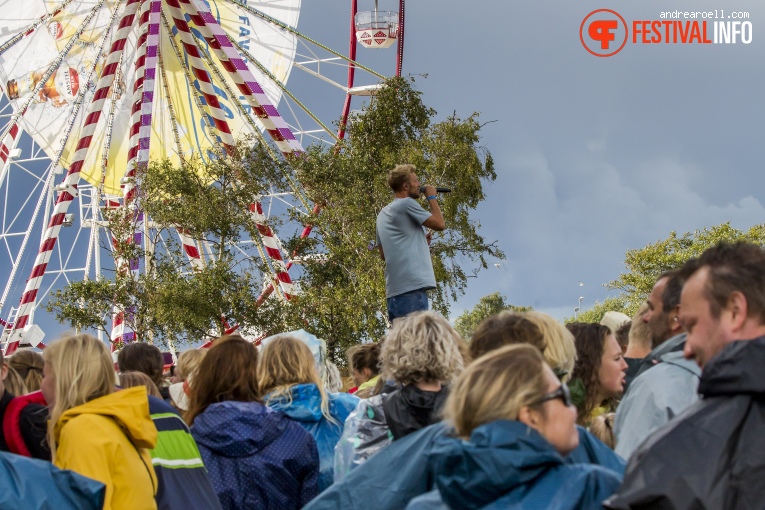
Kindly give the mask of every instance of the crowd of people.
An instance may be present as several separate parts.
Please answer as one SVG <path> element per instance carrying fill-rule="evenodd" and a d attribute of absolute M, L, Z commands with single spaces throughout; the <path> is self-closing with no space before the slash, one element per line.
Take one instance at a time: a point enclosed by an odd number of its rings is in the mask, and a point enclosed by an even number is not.
<path fill-rule="evenodd" d="M 396 319 L 380 342 L 357 345 L 347 353 L 346 389 L 321 344 L 304 331 L 279 334 L 257 346 L 236 334 L 219 338 L 208 348 L 181 352 L 170 376 L 159 348 L 146 343 L 128 344 L 114 358 L 104 343 L 83 333 L 53 341 L 42 353 L 24 349 L 0 361 L 1 474 L 0 508 L 113 509 L 422 509 L 765 509 L 765 458 L 761 430 L 765 417 L 765 249 L 748 243 L 721 244 L 661 276 L 633 318 L 611 313 L 600 324 L 560 323 L 544 313 L 505 311 L 484 320 L 467 340 L 460 337 L 448 320 L 433 311 L 414 311 Z"/>

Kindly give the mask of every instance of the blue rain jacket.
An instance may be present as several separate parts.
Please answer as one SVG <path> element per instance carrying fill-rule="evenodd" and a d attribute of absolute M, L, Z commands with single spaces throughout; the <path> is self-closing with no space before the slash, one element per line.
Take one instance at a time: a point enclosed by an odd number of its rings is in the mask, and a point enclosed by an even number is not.
<path fill-rule="evenodd" d="M 313 510 L 333 510 L 339 508 L 373 508 L 377 510 L 392 510 L 404 508 L 411 499 L 435 489 L 435 478 L 430 453 L 440 438 L 455 441 L 460 441 L 450 435 L 450 430 L 443 422 L 428 427 L 397 440 L 372 457 L 368 461 L 352 470 L 343 478 L 325 491 L 306 508 Z M 620 476 L 624 473 L 625 462 L 608 447 L 582 427 L 577 427 L 580 439 L 579 446 L 564 460 L 570 464 L 580 463 L 601 465 L 614 471 Z"/>
<path fill-rule="evenodd" d="M 20 456 L 0 451 L 0 508 L 22 510 L 100 510 L 103 506 L 105 495 L 105 484 L 68 470 L 62 470 L 45 461 Z"/>
<path fill-rule="evenodd" d="M 342 434 L 345 421 L 350 413 L 355 409 L 360 399 L 352 395 L 343 393 L 328 394 L 330 415 L 335 422 L 326 419 L 321 413 L 321 397 L 318 387 L 314 384 L 299 384 L 291 388 L 291 401 L 285 397 L 273 397 L 266 395 L 265 400 L 269 407 L 282 412 L 301 426 L 311 434 L 316 442 L 320 461 L 319 490 L 323 491 L 333 483 L 333 479 L 335 447 Z"/>
<path fill-rule="evenodd" d="M 318 494 L 319 460 L 315 442 L 309 433 L 280 412 L 276 412 L 257 402 L 243 402 L 228 401 L 210 405 L 206 410 L 195 418 L 191 429 L 222 507 L 226 510 L 260 508 L 299 509 Z"/>
<path fill-rule="evenodd" d="M 469 442 L 441 436 L 437 439 L 429 455 L 437 489 L 443 501 L 448 502 L 448 506 L 442 504 L 440 508 L 479 509 L 536 508 L 551 510 L 578 510 L 601 509 L 601 502 L 617 490 L 621 482 L 621 476 L 611 470 L 591 464 L 568 464 L 549 442 L 533 429 L 518 421 L 499 420 L 478 427 L 472 432 Z M 433 493 L 412 501 L 407 509 L 439 508 L 433 502 Z"/>

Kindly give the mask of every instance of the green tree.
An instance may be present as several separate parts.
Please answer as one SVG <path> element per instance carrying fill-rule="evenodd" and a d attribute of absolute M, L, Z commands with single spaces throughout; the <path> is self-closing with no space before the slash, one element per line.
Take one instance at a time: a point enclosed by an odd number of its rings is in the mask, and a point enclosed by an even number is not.
<path fill-rule="evenodd" d="M 196 155 L 175 166 L 166 160 L 152 162 L 145 171 L 139 172 L 141 208 L 151 220 L 152 226 L 144 247 L 129 242 L 136 227 L 134 213 L 126 207 L 103 211 L 113 237 L 118 240 L 115 252 L 127 260 L 143 260 L 143 271 L 136 275 L 128 271 L 116 273 L 114 279 L 89 280 L 73 282 L 52 296 L 46 307 L 62 322 L 67 322 L 77 329 L 95 329 L 110 332 L 112 308 L 125 312 L 125 323 L 136 332 L 137 339 L 173 344 L 192 342 L 220 336 L 229 324 L 260 335 L 282 331 L 283 304 L 278 300 L 269 300 L 262 306 L 254 306 L 270 273 L 257 249 L 258 243 L 240 244 L 243 236 L 257 240 L 258 227 L 249 211 L 249 205 L 256 201 L 288 168 L 285 161 L 272 158 L 265 145 L 242 140 L 235 155 L 204 161 Z M 192 267 L 179 244 L 167 232 L 172 229 L 182 229 L 185 234 L 209 247 L 209 254 L 202 253 L 203 267 Z"/>
<path fill-rule="evenodd" d="M 433 292 L 433 308 L 448 316 L 449 305 L 463 293 L 469 277 L 488 266 L 487 257 L 505 257 L 494 242 L 486 241 L 480 233 L 480 225 L 471 214 L 484 198 L 484 183 L 495 179 L 494 163 L 489 152 L 480 143 L 481 126 L 476 113 L 464 120 L 454 115 L 440 122 L 432 122 L 435 112 L 423 104 L 420 93 L 414 89 L 411 80 L 397 78 L 389 81 L 376 94 L 361 114 L 354 116 L 347 127 L 348 137 L 335 148 L 313 146 L 296 165 L 296 171 L 312 200 L 323 205 L 321 213 L 312 219 L 318 230 L 318 235 L 301 245 L 302 253 L 324 253 L 327 257 L 323 263 L 312 263 L 305 266 L 301 278 L 302 294 L 296 299 L 304 326 L 328 341 L 328 347 L 338 361 L 347 347 L 363 339 L 378 339 L 387 327 L 385 295 L 384 265 L 376 249 L 369 249 L 374 244 L 376 215 L 392 200 L 392 193 L 385 181 L 387 171 L 400 163 L 416 164 L 421 182 L 450 187 L 453 191 L 440 200 L 447 229 L 435 235 L 430 249 L 438 288 Z"/>
<path fill-rule="evenodd" d="M 765 224 L 755 225 L 747 230 L 735 229 L 727 222 L 719 225 L 690 232 L 680 235 L 673 231 L 667 238 L 638 249 L 629 250 L 626 254 L 625 263 L 628 270 L 606 285 L 609 289 L 621 291 L 619 295 L 607 299 L 593 308 L 579 314 L 577 320 L 588 322 L 597 322 L 607 310 L 620 311 L 630 316 L 634 315 L 639 307 L 646 299 L 659 275 L 666 271 L 680 267 L 686 260 L 699 256 L 705 250 L 722 242 L 748 241 L 760 245 L 765 245 Z"/>
<path fill-rule="evenodd" d="M 522 312 L 531 310 L 531 307 L 525 307 L 517 306 L 507 303 L 506 298 L 498 292 L 496 292 L 482 297 L 476 305 L 472 309 L 464 311 L 454 322 L 454 326 L 463 338 L 470 339 L 477 326 L 485 319 L 506 310 L 510 310 Z"/>
<path fill-rule="evenodd" d="M 596 302 L 592 308 L 580 312 L 573 316 L 565 318 L 564 322 L 568 323 L 572 322 L 599 323 L 607 311 L 618 311 L 623 313 L 627 313 L 627 301 L 625 297 L 621 295 L 607 298 L 602 302 Z"/>
<path fill-rule="evenodd" d="M 370 244 L 374 244 L 376 215 L 393 197 L 385 182 L 387 170 L 399 163 L 416 164 L 421 182 L 454 189 L 441 202 L 447 229 L 435 235 L 430 248 L 438 287 L 434 292 L 433 308 L 448 316 L 449 305 L 463 293 L 469 277 L 488 266 L 487 257 L 505 258 L 495 243 L 484 239 L 472 213 L 484 197 L 483 184 L 496 178 L 492 156 L 480 143 L 478 114 L 462 119 L 455 114 L 440 122 L 432 122 L 436 112 L 424 105 L 411 80 L 395 78 L 380 88 L 362 113 L 353 117 L 347 128 L 347 138 L 336 146 L 313 145 L 300 155 L 281 159 L 270 143 L 243 139 L 236 154 L 205 160 L 190 158 L 177 167 L 166 161 L 153 162 L 140 176 L 141 205 L 160 233 L 173 227 L 209 244 L 214 257 L 207 257 L 204 269 L 192 270 L 177 244 L 165 242 L 164 252 L 142 252 L 147 268 L 140 276 L 119 275 L 115 280 L 72 285 L 54 296 L 48 307 L 76 327 L 105 327 L 112 300 L 124 310 L 133 310 L 139 336 L 192 341 L 222 333 L 221 317 L 259 335 L 303 328 L 326 340 L 333 359 L 343 365 L 346 348 L 364 339 L 378 339 L 388 326 L 385 299 L 384 264 Z M 300 291 L 290 300 L 269 299 L 256 306 L 263 285 L 272 283 L 270 264 L 254 242 L 246 253 L 233 248 L 243 236 L 258 241 L 258 226 L 246 210 L 262 193 L 292 191 L 296 200 L 320 204 L 322 211 L 307 218 L 316 234 L 304 239 L 280 235 L 287 253 L 299 255 L 303 262 L 291 272 Z M 307 222 L 294 208 L 295 221 Z M 128 234 L 132 226 L 129 218 L 125 222 Z M 278 232 L 280 224 L 269 225 Z"/>

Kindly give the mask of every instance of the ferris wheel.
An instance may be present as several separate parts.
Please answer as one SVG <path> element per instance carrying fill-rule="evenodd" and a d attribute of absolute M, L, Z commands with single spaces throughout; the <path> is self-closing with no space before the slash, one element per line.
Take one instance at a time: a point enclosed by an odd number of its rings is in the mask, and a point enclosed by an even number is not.
<path fill-rule="evenodd" d="M 377 0 L 369 11 L 359 11 L 359 0 L 351 0 L 348 55 L 339 52 L 297 29 L 302 0 L 0 0 L 0 88 L 0 269 L 0 343 L 9 355 L 22 343 L 43 348 L 42 305 L 49 294 L 72 280 L 110 278 L 116 271 L 138 270 L 111 248 L 109 224 L 104 215 L 104 208 L 125 208 L 140 218 L 134 237 L 138 243 L 151 226 L 151 218 L 143 218 L 135 205 L 136 171 L 151 159 L 167 158 L 176 163 L 192 152 L 207 158 L 232 148 L 241 134 L 267 139 L 286 157 L 299 153 L 310 143 L 334 144 L 345 134 L 330 127 L 340 109 L 340 127 L 349 118 L 352 96 L 371 96 L 384 77 L 357 60 L 356 47 L 385 48 L 397 44 L 395 74 L 400 75 L 403 56 L 404 0 L 398 0 L 390 11 L 379 10 Z M 265 195 L 250 207 L 260 235 L 242 242 L 255 244 L 269 272 L 263 296 L 289 299 L 296 291 L 290 269 L 299 257 L 285 251 L 271 223 L 272 215 L 285 215 L 290 208 L 302 213 L 317 212 L 296 179 L 290 192 Z M 188 238 L 182 228 L 166 232 L 180 244 L 193 267 L 213 256 L 202 240 Z M 112 316 L 112 344 L 131 341 L 132 334 L 119 313 Z M 311 104 L 325 105 L 335 99 L 338 108 L 330 114 L 317 112 Z M 303 237 L 310 235 L 310 225 L 291 225 Z M 312 79 L 311 86 L 298 85 Z"/>

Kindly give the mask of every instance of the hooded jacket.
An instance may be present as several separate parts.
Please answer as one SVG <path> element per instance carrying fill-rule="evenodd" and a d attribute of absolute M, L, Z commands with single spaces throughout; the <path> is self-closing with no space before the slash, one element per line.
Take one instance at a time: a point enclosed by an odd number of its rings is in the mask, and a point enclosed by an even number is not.
<path fill-rule="evenodd" d="M 617 443 L 615 451 L 624 458 L 629 458 L 638 446 L 648 437 L 698 400 L 697 391 L 701 370 L 694 361 L 684 359 L 683 351 L 672 351 L 660 356 L 656 365 L 640 375 L 635 379 L 617 408 L 614 427 Z M 682 347 L 685 343 L 685 335 L 683 334 Z"/>
<path fill-rule="evenodd" d="M 148 395 L 149 407 L 152 419 L 158 432 L 156 447 L 150 451 L 151 458 L 158 480 L 158 490 L 156 496 L 158 510 L 188 510 L 201 507 L 207 510 L 220 510 L 220 503 L 202 461 L 201 455 L 188 427 L 172 406 L 161 399 Z"/>
<path fill-rule="evenodd" d="M 330 421 L 321 412 L 321 395 L 318 387 L 314 384 L 299 384 L 290 388 L 291 400 L 285 396 L 273 396 L 268 395 L 264 398 L 270 408 L 284 413 L 312 435 L 316 443 L 320 461 L 319 490 L 323 491 L 333 483 L 333 475 L 335 447 L 342 434 L 345 421 L 349 415 L 357 406 L 360 399 L 352 395 L 340 393 L 328 393 L 329 407 L 329 413 L 334 422 Z"/>
<path fill-rule="evenodd" d="M 157 431 L 150 417 L 146 387 L 138 386 L 106 395 L 70 409 L 63 413 L 53 430 L 53 437 L 57 445 L 54 462 L 57 467 L 70 470 L 106 484 L 104 510 L 120 509 L 140 510 L 156 508 L 155 495 L 157 488 L 157 480 L 148 450 L 155 446 L 157 439 Z"/>
<path fill-rule="evenodd" d="M 443 422 L 425 428 L 394 442 L 363 464 L 353 469 L 308 505 L 307 510 L 334 510 L 340 508 L 366 508 L 378 510 L 393 510 L 403 508 L 414 498 L 435 489 L 435 478 L 432 451 L 445 441 L 461 441 L 452 435 L 451 429 Z M 582 427 L 576 426 L 579 433 L 579 446 L 564 459 L 567 464 L 595 464 L 614 470 L 620 478 L 624 468 L 624 462 L 607 446 Z"/>
<path fill-rule="evenodd" d="M 105 487 L 102 483 L 82 476 L 71 471 L 60 470 L 48 462 L 0 452 L 0 508 L 20 510 L 100 510 L 103 506 Z"/>
<path fill-rule="evenodd" d="M 498 420 L 476 428 L 472 433 L 469 441 L 442 439 L 437 441 L 430 455 L 437 489 L 443 501 L 448 502 L 448 507 L 468 510 L 487 508 L 522 508 L 554 510 L 600 509 L 602 501 L 616 491 L 621 480 L 617 473 L 595 465 L 565 463 L 564 459 L 547 440 L 534 430 L 519 421 Z M 422 508 L 417 497 L 407 508 L 413 509 Z M 432 498 L 426 495 L 425 500 L 429 500 L 427 507 L 433 507 Z"/>
<path fill-rule="evenodd" d="M 257 402 L 227 401 L 210 405 L 206 410 L 195 418 L 191 429 L 223 509 L 277 508 L 283 510 L 302 508 L 309 501 L 318 494 L 319 459 L 315 442 L 309 433 L 280 412 L 276 412 Z"/>
<path fill-rule="evenodd" d="M 349 415 L 336 450 L 334 465 L 335 481 L 342 479 L 350 470 L 362 464 L 386 448 L 393 442 L 433 424 L 438 423 L 440 416 L 439 412 L 445 402 L 448 391 L 448 387 L 442 387 L 439 392 L 424 391 L 413 385 L 407 385 L 402 388 L 361 400 L 355 410 Z"/>
<path fill-rule="evenodd" d="M 617 493 L 606 502 L 606 507 L 616 509 L 654 509 L 693 510 L 765 509 L 765 436 L 762 432 L 765 424 L 765 336 L 753 340 L 732 342 L 711 359 L 702 372 L 698 390 L 703 398 L 657 432 L 638 448 L 628 464 L 624 482 Z"/>

